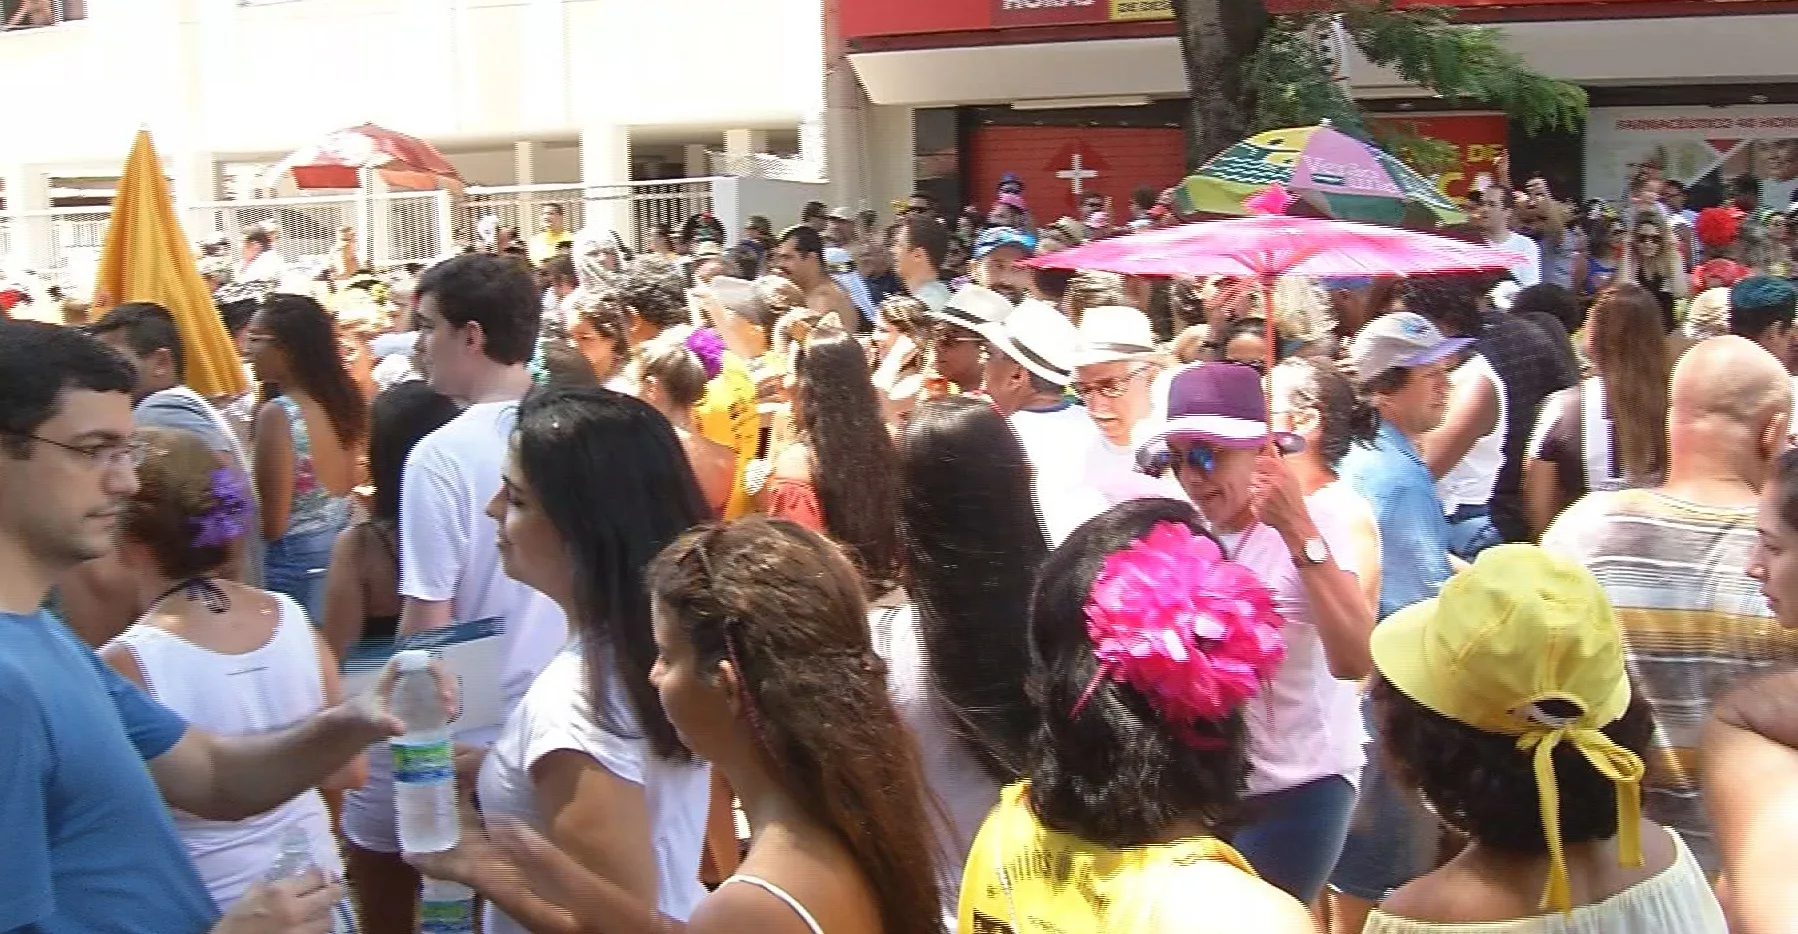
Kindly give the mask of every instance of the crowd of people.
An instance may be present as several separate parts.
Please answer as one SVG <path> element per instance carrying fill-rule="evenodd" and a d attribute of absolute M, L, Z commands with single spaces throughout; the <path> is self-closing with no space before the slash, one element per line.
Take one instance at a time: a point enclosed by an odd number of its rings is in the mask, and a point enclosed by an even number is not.
<path fill-rule="evenodd" d="M 218 304 L 254 390 L 214 400 L 185 387 L 183 336 L 166 308 L 122 304 L 82 327 L 0 321 L 0 638 L 0 683 L 17 713 L 0 742 L 0 824 L 14 839 L 0 877 L 0 930 L 413 932 L 423 878 L 462 882 L 480 895 L 485 931 L 1077 932 L 1179 930 L 1390 932 L 1702 932 L 1786 930 L 1795 908 L 1783 890 L 1798 778 L 1798 453 L 1793 452 L 1795 291 L 1768 224 L 1730 207 L 1683 224 L 1671 189 L 1647 173 L 1632 190 L 1633 244 L 1579 237 L 1545 187 L 1477 192 L 1463 237 L 1511 249 L 1520 265 L 1505 272 L 1316 281 L 1158 280 L 1033 268 L 1039 253 L 1180 220 L 1165 193 L 1141 192 L 1127 221 L 1104 208 L 1038 226 L 1014 177 L 981 216 L 944 217 L 920 194 L 891 223 L 814 203 L 784 232 L 755 217 L 734 244 L 704 215 L 632 252 L 618 236 L 569 231 L 557 206 L 530 237 L 496 227 L 480 249 L 378 279 L 346 262 L 326 284 L 267 283 L 269 231 L 254 230 Z M 341 669 L 419 634 L 472 625 L 497 631 L 501 719 L 457 732 L 463 841 L 442 854 L 402 853 L 380 693 L 347 697 Z M 305 831 L 319 876 L 263 881 L 295 827 Z"/>

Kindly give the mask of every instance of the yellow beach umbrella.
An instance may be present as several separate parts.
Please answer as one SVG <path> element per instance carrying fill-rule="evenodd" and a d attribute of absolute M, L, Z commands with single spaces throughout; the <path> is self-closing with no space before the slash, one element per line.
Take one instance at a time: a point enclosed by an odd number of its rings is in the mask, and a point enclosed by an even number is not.
<path fill-rule="evenodd" d="M 203 396 L 216 397 L 243 392 L 247 387 L 238 355 L 226 330 L 175 213 L 173 202 L 147 130 L 139 130 L 116 190 L 95 283 L 94 317 L 117 304 L 142 301 L 160 304 L 172 312 L 182 342 L 186 385 Z"/>

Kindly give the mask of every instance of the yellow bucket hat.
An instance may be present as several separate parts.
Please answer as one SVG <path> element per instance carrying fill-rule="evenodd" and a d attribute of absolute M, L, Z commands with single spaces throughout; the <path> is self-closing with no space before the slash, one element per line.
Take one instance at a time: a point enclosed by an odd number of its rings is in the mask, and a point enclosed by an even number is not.
<path fill-rule="evenodd" d="M 1446 581 L 1439 596 L 1396 612 L 1376 628 L 1370 641 L 1374 665 L 1389 684 L 1423 707 L 1481 731 L 1516 737 L 1519 753 L 1531 754 L 1551 866 L 1542 907 L 1562 911 L 1572 908 L 1559 825 L 1559 800 L 1551 752 L 1562 742 L 1571 743 L 1598 772 L 1614 781 L 1617 793 L 1620 861 L 1625 866 L 1640 866 L 1640 783 L 1645 767 L 1638 756 L 1614 742 L 1600 730 L 1623 715 L 1631 699 L 1621 632 L 1602 587 L 1583 566 L 1530 545 L 1504 545 L 1484 551 L 1472 566 Z M 1579 712 L 1574 717 L 1557 716 L 1542 708 L 1545 701 L 1565 701 Z"/>

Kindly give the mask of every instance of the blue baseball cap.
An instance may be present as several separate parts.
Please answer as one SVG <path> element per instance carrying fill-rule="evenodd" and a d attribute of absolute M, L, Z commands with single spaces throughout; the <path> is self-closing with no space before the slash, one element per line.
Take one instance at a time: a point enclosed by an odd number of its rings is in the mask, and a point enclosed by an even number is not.
<path fill-rule="evenodd" d="M 1032 233 L 1013 227 L 988 227 L 979 233 L 972 251 L 972 258 L 977 260 L 982 259 L 997 249 L 1003 247 L 1016 247 L 1028 256 L 1033 254 L 1037 245 L 1037 237 Z"/>

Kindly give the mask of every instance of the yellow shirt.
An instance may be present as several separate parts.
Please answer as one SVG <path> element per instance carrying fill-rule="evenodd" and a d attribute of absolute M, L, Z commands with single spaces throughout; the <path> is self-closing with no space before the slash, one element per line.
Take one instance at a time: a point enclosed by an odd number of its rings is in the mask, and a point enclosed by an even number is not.
<path fill-rule="evenodd" d="M 712 441 L 731 447 L 736 452 L 736 467 L 731 495 L 726 504 L 722 518 L 727 520 L 737 518 L 751 511 L 751 499 L 744 485 L 745 471 L 756 456 L 760 439 L 760 420 L 758 415 L 755 385 L 745 361 L 733 352 L 725 351 L 720 374 L 708 383 L 704 395 L 694 409 L 695 420 L 701 434 Z"/>
<path fill-rule="evenodd" d="M 553 232 L 545 230 L 532 235 L 528 242 L 529 258 L 534 265 L 541 266 L 556 255 L 560 244 L 566 243 L 572 245 L 574 241 L 574 235 L 569 231 Z"/>
<path fill-rule="evenodd" d="M 1255 877 L 1247 861 L 1224 841 L 1211 837 L 1194 837 L 1167 844 L 1119 849 L 1098 845 L 1040 824 L 1027 800 L 1027 781 L 1004 788 L 999 802 L 975 838 L 965 867 L 960 897 L 958 929 L 963 932 L 1056 932 L 1060 934 L 1135 934 L 1159 930 L 1158 910 L 1164 901 L 1172 901 L 1181 883 L 1179 869 L 1203 861 L 1225 862 Z M 1217 905 L 1218 912 L 1228 912 L 1229 905 Z M 1183 897 L 1177 904 L 1191 904 Z"/>

